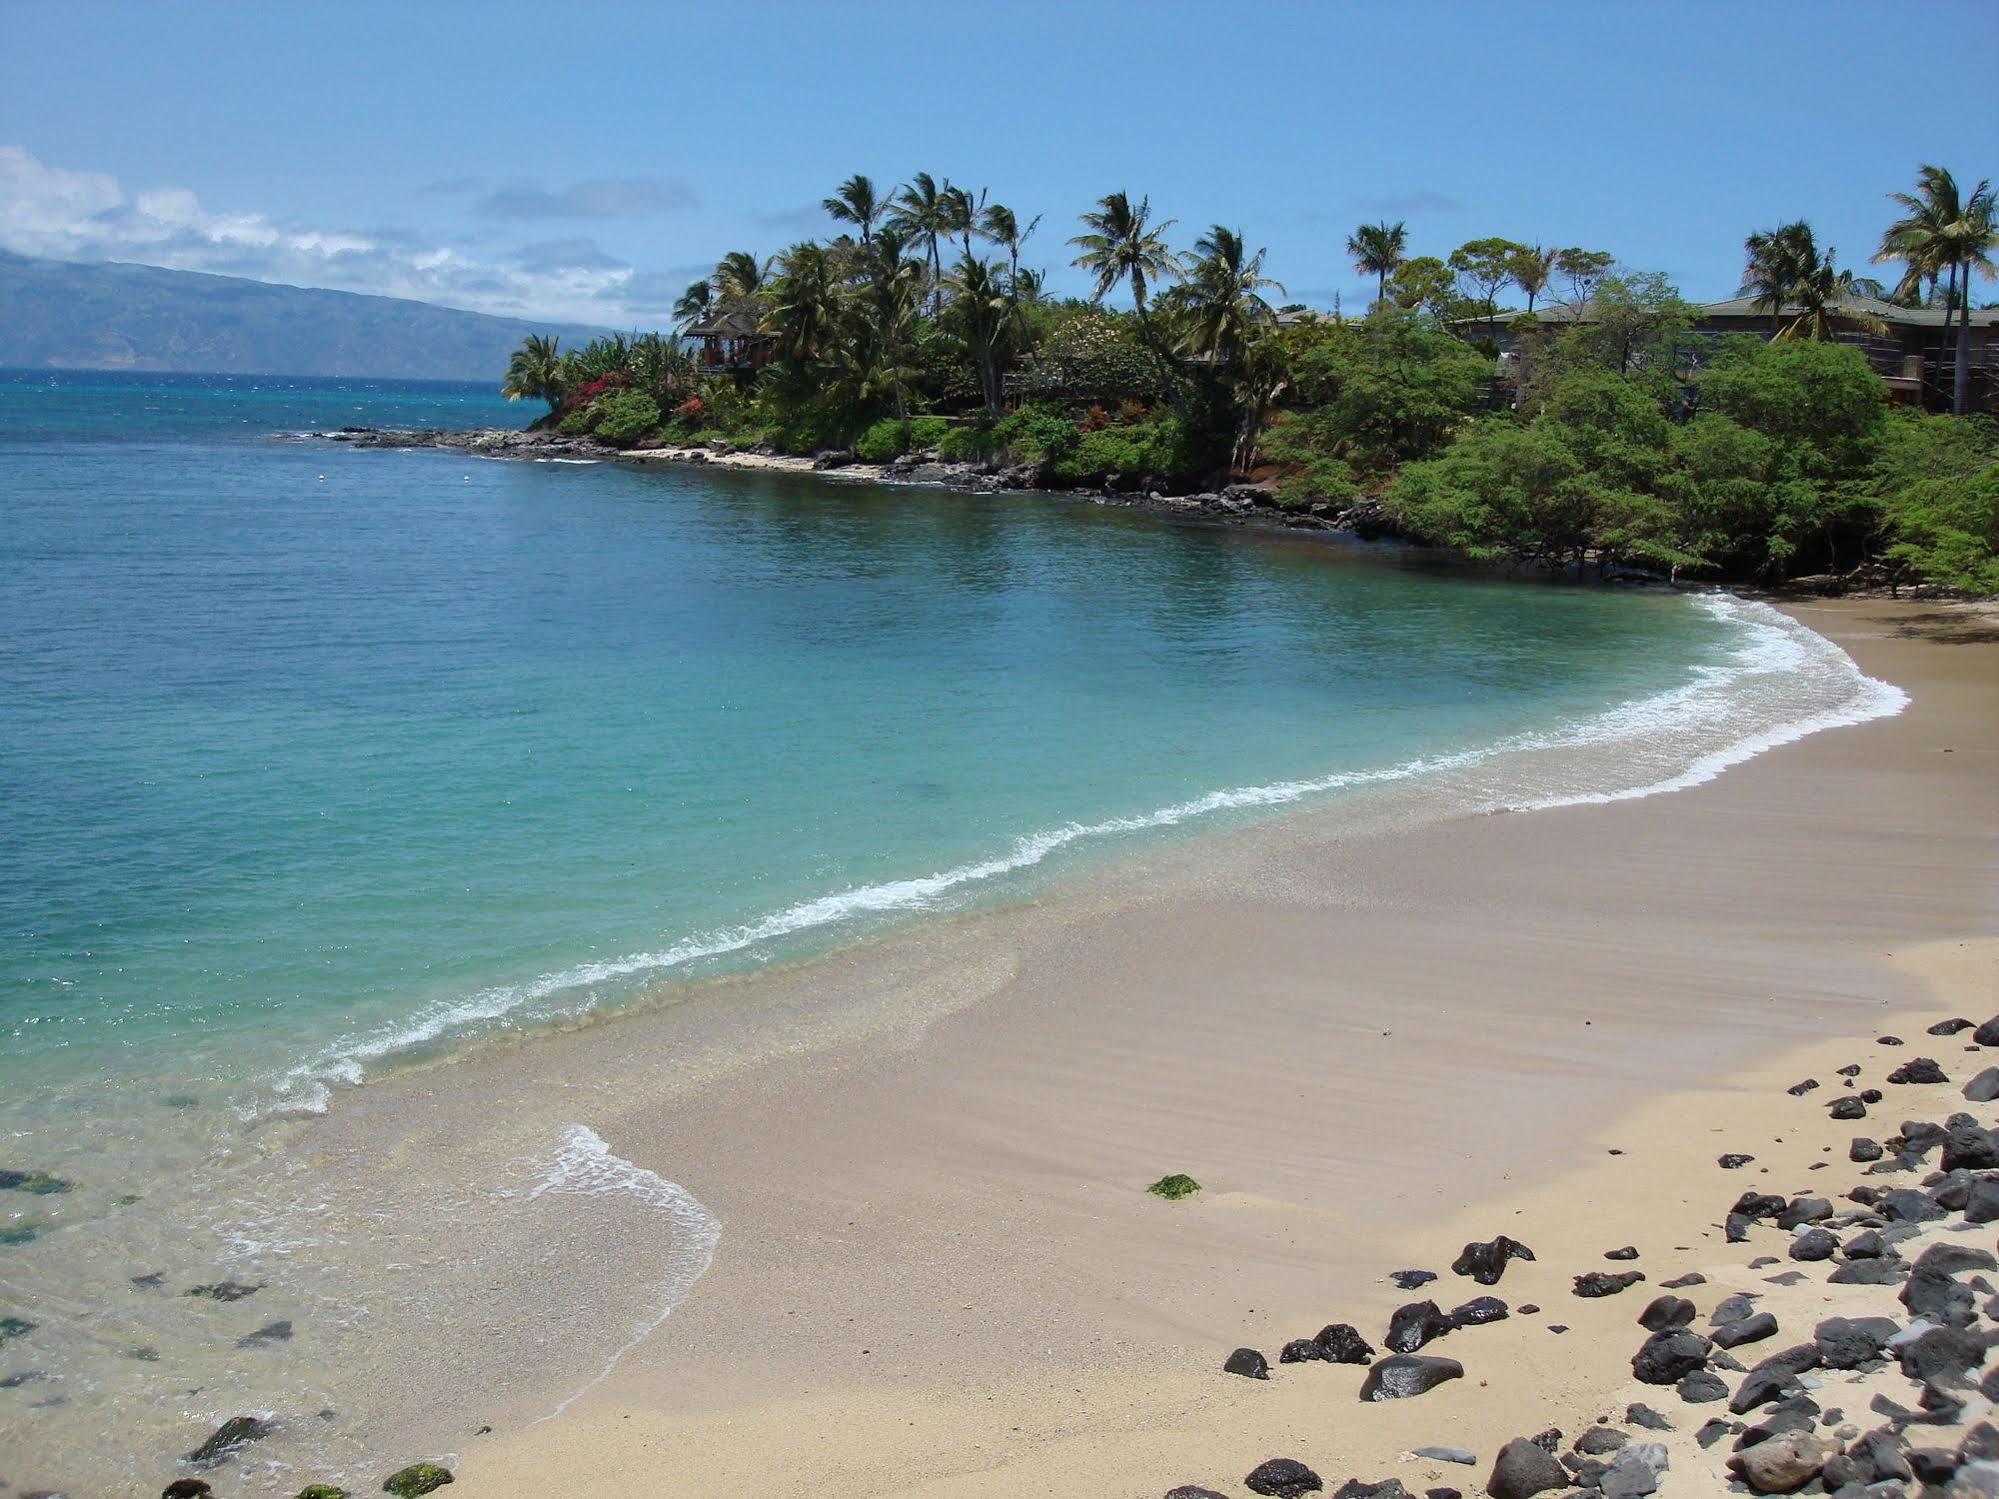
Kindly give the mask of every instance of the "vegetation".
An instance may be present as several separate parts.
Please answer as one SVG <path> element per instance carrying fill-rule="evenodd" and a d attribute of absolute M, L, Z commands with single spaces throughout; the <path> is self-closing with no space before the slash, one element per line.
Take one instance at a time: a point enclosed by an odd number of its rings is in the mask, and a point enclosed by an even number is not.
<path fill-rule="evenodd" d="M 1748 235 L 1743 289 L 1769 317 L 1768 339 L 1697 334 L 1698 313 L 1663 276 L 1623 266 L 1607 251 L 1480 236 L 1442 254 L 1414 254 L 1406 223 L 1360 224 L 1344 248 L 1376 296 L 1359 317 L 1284 307 L 1265 252 L 1236 227 L 1212 224 L 1181 251 L 1146 197 L 1112 191 L 1082 215 L 1069 247 L 1091 295 L 1054 299 L 1022 255 L 1042 221 L 928 172 L 889 188 L 855 173 L 822 201 L 836 234 L 767 256 L 732 250 L 678 300 L 676 335 L 607 336 L 569 349 L 536 335 L 515 351 L 502 390 L 549 406 L 542 423 L 624 447 L 653 442 L 727 443 L 804 454 L 836 449 L 875 464 L 926 459 L 993 465 L 1044 487 L 1199 490 L 1250 480 L 1284 509 L 1345 513 L 1500 564 L 1604 575 L 1619 569 L 1771 582 L 1877 564 L 1898 578 L 1999 589 L 1999 425 L 1893 407 L 1855 337 L 1879 326 L 1856 295 L 1939 309 L 1958 346 L 1956 405 L 1965 407 L 1971 283 L 1993 274 L 1995 195 L 1926 165 L 1874 257 L 1903 267 L 1893 291 L 1844 269 L 1803 220 Z"/>
<path fill-rule="evenodd" d="M 1201 1190 L 1199 1182 L 1184 1174 L 1174 1174 L 1163 1177 L 1149 1187 L 1147 1191 L 1168 1200 L 1180 1200 Z"/>

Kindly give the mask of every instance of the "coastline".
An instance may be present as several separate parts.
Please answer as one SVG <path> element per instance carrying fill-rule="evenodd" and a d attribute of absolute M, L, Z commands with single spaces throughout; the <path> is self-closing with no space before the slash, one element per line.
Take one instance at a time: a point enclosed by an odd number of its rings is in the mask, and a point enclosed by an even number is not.
<path fill-rule="evenodd" d="M 315 1158 L 423 1176 L 455 1153 L 505 1150 L 581 1122 L 629 1164 L 696 1193 L 722 1225 L 714 1264 L 682 1303 L 557 1420 L 540 1420 L 579 1391 L 560 1342 L 497 1325 L 456 1327 L 444 1348 L 405 1338 L 388 1359 L 411 1397 L 383 1438 L 426 1442 L 478 1493 L 621 1492 L 640 1474 L 703 1493 L 717 1474 L 769 1469 L 838 1493 L 1066 1493 L 1081 1475 L 1132 1495 L 1245 1471 L 1278 1436 L 1320 1443 L 1349 1420 L 1219 1384 L 1220 1355 L 1345 1319 L 1372 1328 L 1402 1296 L 1380 1280 L 1389 1267 L 1445 1256 L 1466 1202 L 1487 1238 L 1623 1135 L 1634 1098 L 1677 1118 L 1681 1099 L 1828 1033 L 1841 1042 L 1932 999 L 1885 955 L 1991 932 L 1994 787 L 1980 769 L 1998 712 L 1984 617 L 1907 605 L 1827 605 L 1807 618 L 1916 699 L 1905 714 L 1786 746 L 1695 788 L 1638 801 L 1400 826 L 1311 810 L 1158 854 L 1125 877 L 728 985 L 725 1003 L 627 1016 L 371 1087 L 310 1128 Z M 576 1242 L 540 1245 L 523 1296 L 620 1284 L 610 1248 Z M 430 1375 L 463 1367 L 493 1362 L 477 1412 L 430 1401 Z M 1139 1189 L 1167 1171 L 1190 1171 L 1207 1189 L 1189 1203 L 1165 1205 Z M 1562 1397 L 1587 1402 L 1606 1363 L 1561 1345 L 1581 1373 Z M 1454 1406 L 1387 1407 L 1439 1422 Z"/>

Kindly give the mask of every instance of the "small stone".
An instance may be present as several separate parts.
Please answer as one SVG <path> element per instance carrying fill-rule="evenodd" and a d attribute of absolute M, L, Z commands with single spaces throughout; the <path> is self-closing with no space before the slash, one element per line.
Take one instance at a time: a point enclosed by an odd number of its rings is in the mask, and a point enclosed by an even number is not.
<path fill-rule="evenodd" d="M 1230 1353 L 1223 1366 L 1223 1372 L 1248 1378 L 1266 1380 L 1270 1377 L 1267 1360 L 1261 1352 L 1252 1348 L 1242 1347 Z"/>
<path fill-rule="evenodd" d="M 1604 1256 L 1605 1260 L 1620 1261 L 1630 1261 L 1639 1258 L 1639 1251 L 1633 1246 L 1626 1246 L 1605 1252 Z"/>
<path fill-rule="evenodd" d="M 1867 1114 L 1866 1106 L 1858 1097 L 1846 1096 L 1835 1101 L 1828 1111 L 1831 1118 L 1838 1120 L 1853 1120 L 1865 1118 Z"/>
<path fill-rule="evenodd" d="M 1280 1499 L 1300 1499 L 1305 1494 L 1322 1491 L 1324 1486 L 1319 1476 L 1302 1462 L 1287 1458 L 1272 1458 L 1260 1464 L 1245 1477 L 1244 1483 L 1253 1493 Z"/>
<path fill-rule="evenodd" d="M 1513 1259 L 1536 1260 L 1532 1250 L 1507 1236 L 1501 1235 L 1484 1243 L 1468 1243 L 1451 1267 L 1454 1273 L 1471 1278 L 1483 1285 L 1495 1285 L 1502 1277 L 1507 1262 Z"/>
<path fill-rule="evenodd" d="M 1573 1295 L 1587 1299 L 1599 1298 L 1617 1294 L 1646 1278 L 1642 1272 L 1634 1271 L 1612 1273 L 1592 1271 L 1573 1278 Z"/>
<path fill-rule="evenodd" d="M 1690 1272 L 1683 1275 L 1660 1283 L 1662 1289 L 1673 1290 L 1706 1284 L 1706 1277 L 1698 1272 Z"/>
<path fill-rule="evenodd" d="M 1669 1431 L 1673 1429 L 1671 1423 L 1665 1417 L 1648 1406 L 1641 1403 L 1634 1403 L 1626 1407 L 1623 1419 L 1627 1422 L 1650 1430 Z"/>
<path fill-rule="evenodd" d="M 293 1324 L 285 1318 L 267 1324 L 238 1339 L 236 1346 L 240 1348 L 254 1347 L 271 1343 L 289 1341 L 293 1335 Z"/>
<path fill-rule="evenodd" d="M 161 1499 L 203 1499 L 213 1493 L 212 1486 L 205 1481 L 195 1478 L 180 1478 L 169 1483 L 161 1492 Z"/>
<path fill-rule="evenodd" d="M 1718 1159 L 1718 1165 L 1725 1170 L 1736 1170 L 1751 1163 L 1756 1159 L 1753 1155 L 1736 1153 L 1722 1154 Z"/>
<path fill-rule="evenodd" d="M 1339 1364 L 1367 1364 L 1375 1357 L 1375 1351 L 1353 1327 L 1347 1324 L 1330 1324 L 1318 1333 L 1313 1340 L 1320 1350 L 1319 1357 L 1327 1362 Z"/>
<path fill-rule="evenodd" d="M 221 1302 L 231 1302 L 242 1299 L 254 1294 L 261 1289 L 261 1285 L 246 1285 L 226 1280 L 221 1282 L 194 1286 L 184 1293 L 188 1297 L 213 1300 Z"/>
<path fill-rule="evenodd" d="M 1810 1091 L 1818 1089 L 1820 1085 L 1815 1078 L 1807 1078 L 1789 1087 L 1786 1091 L 1793 1096 L 1802 1096 Z"/>
<path fill-rule="evenodd" d="M 1388 1278 L 1399 1288 L 1405 1290 L 1416 1289 L 1437 1279 L 1435 1272 L 1418 1269 L 1404 1269 L 1392 1273 Z"/>
<path fill-rule="evenodd" d="M 1217 1491 L 1196 1485 L 1180 1485 L 1165 1494 L 1164 1499 L 1227 1499 Z"/>
<path fill-rule="evenodd" d="M 1891 1035 L 1884 1035 L 1876 1038 L 1876 1044 L 1899 1047 L 1905 1044 L 1901 1038 Z"/>

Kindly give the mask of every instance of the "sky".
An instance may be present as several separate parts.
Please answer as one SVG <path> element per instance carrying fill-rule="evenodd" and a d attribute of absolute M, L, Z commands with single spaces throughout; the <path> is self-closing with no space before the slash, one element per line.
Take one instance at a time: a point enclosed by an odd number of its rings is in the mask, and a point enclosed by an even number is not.
<path fill-rule="evenodd" d="M 1664 271 L 1695 300 L 1735 293 L 1745 233 L 1802 216 L 1859 271 L 1920 162 L 1938 161 L 1966 180 L 1999 175 L 1999 2 L 1978 0 L 1511 3 L 1089 3 L 1007 3 L 508 4 L 132 4 L 0 0 L 0 250 L 71 260 L 122 260 L 432 301 L 482 311 L 630 328 L 663 326 L 675 296 L 729 249 L 765 254 L 836 230 L 817 203 L 856 170 L 888 187 L 923 169 L 1044 219 L 1025 254 L 1057 294 L 1087 290 L 1066 243 L 1078 214 L 1111 189 L 1147 196 L 1181 249 L 1214 222 L 1242 229 L 1294 301 L 1362 305 L 1371 292 L 1343 248 L 1359 222 L 1406 220 L 1412 254 L 1439 254 L 1478 236 L 1609 250 L 1632 269 Z"/>

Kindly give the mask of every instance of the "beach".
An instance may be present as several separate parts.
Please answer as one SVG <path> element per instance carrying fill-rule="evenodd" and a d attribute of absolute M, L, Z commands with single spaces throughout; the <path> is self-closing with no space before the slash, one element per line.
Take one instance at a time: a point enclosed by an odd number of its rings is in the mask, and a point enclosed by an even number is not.
<path fill-rule="evenodd" d="M 1912 696 L 1903 714 L 1782 746 L 1697 787 L 1639 800 L 1428 823 L 1388 798 L 1367 817 L 1309 811 L 1162 852 L 1080 890 L 926 924 L 922 931 L 736 981 L 708 1002 L 613 1019 L 382 1082 L 309 1127 L 320 1163 L 419 1170 L 587 1125 L 614 1155 L 695 1195 L 720 1228 L 711 1263 L 667 1316 L 606 1359 L 566 1341 L 551 1307 L 642 1272 L 644 1227 L 539 1245 L 499 1315 L 409 1327 L 387 1362 L 406 1398 L 379 1435 L 450 1460 L 467 1494 L 741 1492 L 773 1482 L 839 1494 L 1159 1493 L 1186 1481 L 1227 1488 L 1265 1457 L 1294 1454 L 1332 1477 L 1392 1475 L 1401 1449 L 1446 1441 L 1489 1455 L 1502 1439 L 1595 1418 L 1629 1381 L 1636 1296 L 1581 1303 L 1563 1289 L 1613 1245 L 1634 1243 L 1655 1280 L 1722 1260 L 1719 1216 L 1744 1181 L 1714 1164 L 1729 1149 L 1796 1174 L 1776 1131 L 1804 1115 L 1783 1081 L 1856 1054 L 1876 1032 L 1956 1012 L 1981 1021 L 1995 1006 L 1992 733 L 1999 702 L 1991 616 L 1944 605 L 1855 601 L 1794 606 L 1798 617 Z M 1422 1399 L 1363 1408 L 1351 1399 L 1359 1370 L 1283 1369 L 1268 1384 L 1221 1375 L 1222 1358 L 1348 1320 L 1371 1336 L 1406 1296 L 1384 1278 L 1404 1265 L 1442 1270 L 1463 1243 L 1505 1232 L 1539 1251 L 1500 1290 L 1548 1311 L 1453 1335 L 1467 1377 Z M 1176 1204 L 1142 1190 L 1167 1172 L 1191 1173 L 1204 1190 Z"/>

